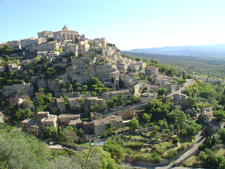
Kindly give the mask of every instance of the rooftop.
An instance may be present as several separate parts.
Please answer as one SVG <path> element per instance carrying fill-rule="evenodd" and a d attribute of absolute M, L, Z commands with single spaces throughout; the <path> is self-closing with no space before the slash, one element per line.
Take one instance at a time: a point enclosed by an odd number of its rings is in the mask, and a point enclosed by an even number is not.
<path fill-rule="evenodd" d="M 58 103 L 59 102 L 65 102 L 63 98 L 56 98 L 56 102 Z"/>
<path fill-rule="evenodd" d="M 106 95 L 110 95 L 124 93 L 129 93 L 131 92 L 127 89 L 125 90 L 121 90 L 111 91 L 105 92 Z"/>
<path fill-rule="evenodd" d="M 60 119 L 61 118 L 66 118 L 71 119 L 76 118 L 80 118 L 80 115 L 78 114 L 61 114 L 57 117 Z"/>
<path fill-rule="evenodd" d="M 41 122 L 48 122 L 53 121 L 53 122 L 57 120 L 57 115 L 49 115 L 49 116 L 42 119 L 41 118 Z"/>
<path fill-rule="evenodd" d="M 30 120 L 26 125 L 26 126 L 34 128 L 38 128 L 42 125 L 41 124 L 40 120 Z"/>
<path fill-rule="evenodd" d="M 37 112 L 37 115 L 45 114 L 49 114 L 49 112 L 45 111 L 47 112 Z"/>

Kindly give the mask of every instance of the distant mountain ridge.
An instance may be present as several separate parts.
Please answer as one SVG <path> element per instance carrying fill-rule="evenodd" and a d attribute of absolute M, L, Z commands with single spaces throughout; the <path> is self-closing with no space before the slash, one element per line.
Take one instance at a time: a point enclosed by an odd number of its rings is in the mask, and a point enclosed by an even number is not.
<path fill-rule="evenodd" d="M 192 56 L 211 57 L 225 56 L 225 44 L 215 44 L 217 45 L 213 45 L 195 46 L 176 46 L 160 47 L 148 48 L 138 49 L 126 50 L 126 52 L 142 53 L 153 54 L 173 55 L 175 55 Z"/>

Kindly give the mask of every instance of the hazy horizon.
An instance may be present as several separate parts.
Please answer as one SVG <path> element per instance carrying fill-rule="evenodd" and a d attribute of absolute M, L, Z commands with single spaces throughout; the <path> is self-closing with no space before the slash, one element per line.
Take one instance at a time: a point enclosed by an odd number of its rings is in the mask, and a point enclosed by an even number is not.
<path fill-rule="evenodd" d="M 83 2 L 66 0 L 62 1 L 56 0 L 50 0 L 46 1 L 42 0 L 37 1 L 19 0 L 0 0 L 0 13 L 2 17 L 2 25 L 0 28 L 0 42 L 5 42 L 13 40 L 19 40 L 31 37 L 37 37 L 37 33 L 44 30 L 53 31 L 58 31 L 66 24 L 69 29 L 77 31 L 81 34 L 85 34 L 88 39 L 105 37 L 110 43 L 114 43 L 119 49 L 124 50 L 159 47 L 207 45 L 216 44 L 225 44 L 225 23 L 223 21 L 225 14 L 225 1 L 221 0 L 216 1 L 208 0 L 201 0 L 197 1 L 193 0 L 187 1 L 175 0 L 171 1 L 163 0 L 156 1 L 152 0 L 128 1 L 129 0 L 119 1 L 106 1 L 100 0 L 94 1 L 88 0 Z"/>

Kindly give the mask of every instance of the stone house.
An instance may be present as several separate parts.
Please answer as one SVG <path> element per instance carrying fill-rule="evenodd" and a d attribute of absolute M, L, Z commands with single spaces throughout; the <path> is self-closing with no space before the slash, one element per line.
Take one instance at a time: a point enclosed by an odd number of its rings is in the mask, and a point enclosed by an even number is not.
<path fill-rule="evenodd" d="M 88 43 L 88 41 L 79 41 L 78 44 L 79 48 L 78 46 L 78 55 L 80 55 L 80 54 L 85 52 L 89 50 L 90 46 Z"/>
<path fill-rule="evenodd" d="M 37 56 L 43 56 L 41 57 L 46 58 L 48 51 L 37 51 Z"/>
<path fill-rule="evenodd" d="M 166 86 L 166 85 L 170 80 L 171 82 L 171 77 L 164 75 L 159 75 L 155 77 L 155 82 L 160 85 L 162 86 L 162 85 Z"/>
<path fill-rule="evenodd" d="M 34 134 L 37 136 L 40 136 L 43 131 L 48 127 L 57 127 L 57 115 L 52 115 L 48 113 L 50 112 L 37 112 L 37 119 L 34 120 L 28 119 L 23 120 L 21 123 L 22 128 L 28 131 L 29 133 Z"/>
<path fill-rule="evenodd" d="M 23 39 L 20 41 L 21 45 L 21 48 L 25 48 L 31 46 L 37 46 L 38 44 L 38 38 L 26 38 L 28 39 Z"/>
<path fill-rule="evenodd" d="M 146 62 L 138 61 L 137 60 L 137 64 L 144 69 L 145 67 L 146 69 Z"/>
<path fill-rule="evenodd" d="M 93 122 L 94 132 L 95 135 L 100 135 L 104 134 L 107 130 L 108 125 L 109 125 L 111 122 L 112 126 L 116 126 L 121 127 L 123 124 L 123 120 L 121 116 L 110 115 L 108 116 L 103 119 L 94 120 Z"/>
<path fill-rule="evenodd" d="M 20 41 L 16 40 L 12 40 L 14 41 L 10 41 L 6 43 L 11 46 L 12 49 L 21 49 L 21 45 Z"/>
<path fill-rule="evenodd" d="M 131 72 L 138 72 L 140 67 L 139 64 L 135 63 L 131 63 L 129 66 L 130 73 Z"/>
<path fill-rule="evenodd" d="M 129 98 L 127 97 L 131 96 L 131 94 L 129 90 L 127 88 L 126 90 L 122 90 L 112 91 L 104 92 L 102 95 L 102 97 L 106 100 L 108 97 L 110 99 L 112 97 L 118 97 L 122 94 L 125 98 Z"/>
<path fill-rule="evenodd" d="M 218 122 L 214 120 L 208 123 L 210 130 L 212 133 L 216 133 L 219 129 L 223 129 L 225 125 L 225 123 L 223 122 Z"/>
<path fill-rule="evenodd" d="M 94 112 L 90 112 L 90 118 L 92 121 L 95 120 L 99 119 L 103 119 L 103 115 L 100 113 Z"/>
<path fill-rule="evenodd" d="M 11 63 L 13 64 L 8 64 L 8 65 L 9 70 L 13 70 L 11 71 L 15 72 L 21 69 L 21 66 L 16 64 L 17 63 Z"/>
<path fill-rule="evenodd" d="M 65 126 L 67 126 L 69 124 L 71 120 L 75 120 L 80 119 L 80 115 L 78 114 L 60 114 L 58 117 L 58 122 Z"/>
<path fill-rule="evenodd" d="M 74 97 L 75 98 L 68 98 L 68 102 L 71 109 L 74 110 L 75 110 L 75 107 L 78 102 L 78 98 Z"/>
<path fill-rule="evenodd" d="M 21 124 L 22 128 L 26 130 L 28 133 L 33 134 L 37 136 L 40 136 L 42 131 L 41 127 L 41 123 L 40 119 L 34 120 L 26 119 L 22 121 Z"/>
<path fill-rule="evenodd" d="M 110 121 L 106 119 L 97 119 L 99 120 L 94 120 L 93 123 L 94 125 L 93 126 L 94 130 L 94 134 L 97 135 L 101 135 L 107 131 L 107 125 L 111 124 L 110 123 Z"/>
<path fill-rule="evenodd" d="M 158 93 L 152 93 L 146 92 L 148 93 L 144 93 L 139 96 L 139 101 L 142 103 L 147 103 L 152 99 L 156 99 L 158 97 Z"/>
<path fill-rule="evenodd" d="M 135 110 L 131 108 L 132 109 L 120 110 L 122 111 L 117 111 L 117 115 L 122 117 L 123 120 L 127 120 L 131 119 L 136 116 Z"/>
<path fill-rule="evenodd" d="M 175 93 L 173 96 L 173 100 L 174 104 L 183 104 L 186 100 L 188 97 L 186 94 L 179 93 Z"/>
<path fill-rule="evenodd" d="M 109 57 L 113 55 L 116 51 L 115 47 L 111 46 L 107 46 L 105 47 L 101 47 L 103 57 L 104 56 Z"/>
<path fill-rule="evenodd" d="M 170 90 L 171 90 L 171 92 L 177 91 L 178 87 L 176 84 L 174 84 L 167 82 L 169 83 L 165 83 L 165 87 Z"/>
<path fill-rule="evenodd" d="M 204 109 L 203 107 L 202 114 L 202 122 L 205 124 L 209 124 L 210 120 L 211 121 L 213 117 L 213 112 L 212 107 L 205 107 Z"/>
<path fill-rule="evenodd" d="M 146 68 L 146 73 L 147 75 L 156 76 L 158 75 L 158 67 L 152 66 L 150 66 Z"/>
<path fill-rule="evenodd" d="M 77 58 L 78 54 L 78 50 L 79 52 L 78 47 L 78 45 L 77 44 L 67 43 L 66 43 L 64 47 L 63 45 L 63 51 L 66 55 L 67 54 L 73 53 L 75 57 L 76 56 Z"/>
<path fill-rule="evenodd" d="M 106 38 L 102 37 L 104 38 L 95 38 L 93 41 L 93 42 L 95 46 L 95 47 L 99 47 L 106 46 L 107 45 L 107 41 Z"/>
<path fill-rule="evenodd" d="M 70 120 L 69 124 L 67 125 L 69 126 L 79 128 L 83 127 L 82 126 L 82 122 L 80 118 L 78 119 L 74 119 Z"/>
<path fill-rule="evenodd" d="M 65 112 L 65 102 L 63 98 L 56 98 L 56 102 L 57 108 L 58 108 L 60 112 Z"/>
<path fill-rule="evenodd" d="M 49 41 L 51 42 L 43 43 L 39 44 L 38 47 L 38 51 L 54 51 L 55 48 L 59 48 L 60 47 L 60 43 L 59 43 L 56 41 Z"/>
<path fill-rule="evenodd" d="M 38 34 L 38 38 L 46 38 L 47 39 L 55 37 L 54 36 L 54 32 L 48 31 L 45 30 L 45 31 L 40 32 L 36 33 Z"/>
<path fill-rule="evenodd" d="M 52 115 L 50 114 L 46 117 L 41 119 L 41 128 L 43 131 L 48 127 L 57 127 L 57 115 Z"/>
<path fill-rule="evenodd" d="M 16 94 L 20 89 L 20 94 L 25 95 L 31 96 L 33 95 L 33 91 L 34 89 L 32 84 L 23 82 L 22 84 L 16 84 L 5 86 L 4 85 L 2 90 L 1 90 L 4 96 L 8 96 L 14 94 Z"/>
<path fill-rule="evenodd" d="M 89 121 L 84 121 L 83 124 L 83 129 L 86 134 L 93 134 L 94 132 L 94 126 L 93 128 L 94 122 L 93 121 L 87 122 Z"/>
<path fill-rule="evenodd" d="M 37 112 L 37 119 L 40 119 L 45 118 L 49 116 L 49 112 L 45 111 L 47 112 Z"/>

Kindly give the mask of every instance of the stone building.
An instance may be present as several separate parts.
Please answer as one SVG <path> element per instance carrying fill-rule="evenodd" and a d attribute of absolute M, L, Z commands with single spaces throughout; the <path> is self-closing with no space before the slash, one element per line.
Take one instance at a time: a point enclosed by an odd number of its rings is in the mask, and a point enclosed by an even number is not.
<path fill-rule="evenodd" d="M 26 119 L 22 121 L 21 124 L 22 128 L 26 130 L 28 133 L 33 134 L 37 136 L 40 136 L 42 131 L 41 128 L 41 123 L 40 119 L 34 120 L 28 119 Z"/>
<path fill-rule="evenodd" d="M 109 91 L 102 94 L 102 96 L 106 101 L 107 97 L 109 99 L 112 97 L 117 97 L 121 95 L 121 94 L 126 98 L 128 98 L 130 95 L 131 97 L 131 95 L 130 91 L 126 89 L 127 90 L 121 90 L 113 91 Z"/>
<path fill-rule="evenodd" d="M 58 48 L 60 47 L 60 43 L 59 43 L 56 41 L 49 41 L 51 42 L 43 43 L 39 44 L 38 47 L 38 51 L 54 51 L 55 48 L 59 49 Z"/>
<path fill-rule="evenodd" d="M 132 72 L 138 72 L 139 70 L 139 64 L 135 63 L 131 63 L 129 66 L 129 70 Z"/>
<path fill-rule="evenodd" d="M 20 92 L 20 94 L 25 95 L 31 96 L 33 95 L 33 91 L 34 89 L 32 84 L 23 82 L 22 84 L 16 84 L 5 86 L 4 85 L 2 90 L 1 90 L 4 96 L 8 96 L 12 94 L 16 94 L 19 90 Z"/>
<path fill-rule="evenodd" d="M 106 46 L 107 45 L 107 41 L 106 38 L 95 38 L 93 41 L 95 47 L 99 47 Z"/>
<path fill-rule="evenodd" d="M 37 136 L 41 136 L 42 132 L 48 127 L 57 127 L 57 115 L 52 115 L 48 113 L 50 112 L 37 112 L 37 119 L 33 120 L 29 119 L 26 119 L 21 122 L 21 127 L 26 130 L 28 132 Z"/>
<path fill-rule="evenodd" d="M 12 49 L 21 49 L 21 45 L 20 41 L 16 40 L 12 40 L 14 41 L 10 41 L 6 43 L 11 46 Z"/>
<path fill-rule="evenodd" d="M 68 98 L 68 102 L 71 109 L 74 110 L 75 110 L 75 107 L 78 102 L 78 98 L 74 97 L 75 98 Z"/>
<path fill-rule="evenodd" d="M 8 64 L 8 65 L 9 70 L 13 70 L 11 71 L 15 72 L 21 69 L 21 66 L 16 64 L 17 63 L 10 63 L 12 64 Z"/>
<path fill-rule="evenodd" d="M 171 77 L 164 75 L 159 75 L 155 76 L 155 82 L 160 85 L 162 86 L 162 85 L 166 86 L 166 85 L 170 80 L 171 82 Z"/>
<path fill-rule="evenodd" d="M 71 120 L 75 120 L 80 119 L 80 115 L 78 114 L 60 114 L 58 117 L 58 122 L 64 126 L 70 125 L 69 124 Z"/>
<path fill-rule="evenodd" d="M 53 115 L 49 114 L 48 115 L 47 117 L 41 119 L 41 128 L 43 131 L 48 127 L 57 127 L 57 115 Z"/>
<path fill-rule="evenodd" d="M 54 32 L 48 31 L 44 30 L 46 31 L 38 32 L 37 35 L 38 33 L 38 38 L 44 38 L 49 39 L 50 38 L 54 38 Z"/>
<path fill-rule="evenodd" d="M 65 102 L 63 98 L 56 98 L 56 102 L 57 108 L 58 108 L 60 112 L 65 112 Z"/>
<path fill-rule="evenodd" d="M 204 109 L 203 107 L 202 114 L 202 120 L 203 124 L 209 124 L 210 120 L 211 121 L 213 117 L 213 112 L 212 107 L 205 107 Z"/>
<path fill-rule="evenodd" d="M 66 43 L 64 47 L 63 45 L 63 51 L 66 55 L 67 54 L 73 53 L 75 57 L 76 56 L 77 58 L 78 54 L 78 45 L 77 44 L 67 43 Z"/>
<path fill-rule="evenodd" d="M 225 122 L 218 122 L 214 120 L 215 121 L 212 121 L 208 123 L 210 130 L 212 133 L 216 133 L 219 129 L 223 129 L 225 125 Z"/>
<path fill-rule="evenodd" d="M 67 40 L 76 41 L 76 37 L 77 38 L 79 37 L 79 33 L 75 31 L 71 30 L 70 29 L 69 31 L 67 26 L 64 26 L 63 29 L 56 32 L 54 32 L 54 40 L 61 41 Z"/>
<path fill-rule="evenodd" d="M 108 116 L 103 119 L 94 120 L 93 122 L 94 134 L 96 135 L 100 135 L 104 134 L 107 130 L 109 124 L 110 124 L 111 122 L 112 126 L 116 126 L 121 127 L 123 124 L 123 120 L 121 116 L 110 115 Z"/>
<path fill-rule="evenodd" d="M 152 66 L 150 66 L 146 68 L 146 74 L 154 76 L 158 75 L 158 67 Z"/>
<path fill-rule="evenodd" d="M 188 97 L 187 95 L 181 93 L 177 93 L 173 95 L 173 100 L 174 104 L 183 104 L 186 100 Z"/>

